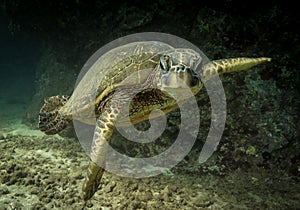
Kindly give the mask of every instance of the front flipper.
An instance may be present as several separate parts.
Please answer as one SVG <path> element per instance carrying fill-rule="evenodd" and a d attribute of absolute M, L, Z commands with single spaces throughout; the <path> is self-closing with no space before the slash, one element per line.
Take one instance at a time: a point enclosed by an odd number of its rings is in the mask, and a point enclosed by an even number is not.
<path fill-rule="evenodd" d="M 204 65 L 201 72 L 201 79 L 203 83 L 204 83 L 213 78 L 214 76 L 219 75 L 226 73 L 237 72 L 247 70 L 255 66 L 271 61 L 271 58 L 263 57 L 257 58 L 253 58 L 241 57 L 239 58 L 234 58 L 226 59 L 216 60 Z"/>
<path fill-rule="evenodd" d="M 86 201 L 90 199 L 98 189 L 102 176 L 104 172 L 105 162 L 109 143 L 112 134 L 115 127 L 115 122 L 117 117 L 119 113 L 119 108 L 117 103 L 109 102 L 106 106 L 104 110 L 100 116 L 97 120 L 93 140 L 91 150 L 90 158 L 90 162 L 87 173 L 85 181 L 83 185 L 83 199 Z"/>

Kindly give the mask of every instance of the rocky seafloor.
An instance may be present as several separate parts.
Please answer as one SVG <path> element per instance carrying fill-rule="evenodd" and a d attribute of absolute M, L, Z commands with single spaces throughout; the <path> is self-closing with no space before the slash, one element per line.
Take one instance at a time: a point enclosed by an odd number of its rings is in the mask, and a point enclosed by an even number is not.
<path fill-rule="evenodd" d="M 297 180 L 287 176 L 257 167 L 256 169 L 248 170 L 237 169 L 222 176 L 211 173 L 194 173 L 198 165 L 185 160 L 168 172 L 155 177 L 140 179 L 121 177 L 106 172 L 101 182 L 101 187 L 92 199 L 85 204 L 81 197 L 81 190 L 88 162 L 88 157 L 83 151 L 77 140 L 56 136 L 32 135 L 7 133 L 0 136 L 0 182 L 0 209 L 81 209 L 85 206 L 85 209 L 295 209 L 299 209 L 300 186 Z"/>

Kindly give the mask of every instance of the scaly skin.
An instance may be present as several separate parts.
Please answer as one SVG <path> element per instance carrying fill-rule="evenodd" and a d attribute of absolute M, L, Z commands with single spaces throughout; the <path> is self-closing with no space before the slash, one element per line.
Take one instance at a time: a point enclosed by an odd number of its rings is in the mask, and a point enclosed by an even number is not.
<path fill-rule="evenodd" d="M 111 136 L 115 127 L 115 121 L 119 113 L 120 108 L 121 104 L 117 101 L 114 100 L 109 102 L 108 106 L 106 106 L 102 114 L 98 118 L 96 124 L 91 150 L 90 159 L 90 163 L 87 172 L 86 178 L 82 188 L 83 190 L 83 197 L 84 201 L 89 200 L 94 194 L 97 190 L 104 172 L 106 157 L 109 143 L 111 139 Z"/>
<path fill-rule="evenodd" d="M 220 75 L 225 73 L 238 72 L 246 70 L 263 63 L 270 62 L 272 58 L 262 57 L 258 58 L 254 58 L 240 57 L 241 58 L 236 58 L 224 59 L 216 60 L 209 63 L 204 66 L 202 71 L 200 75 L 203 83 L 207 82 L 210 79 L 217 74 Z"/>

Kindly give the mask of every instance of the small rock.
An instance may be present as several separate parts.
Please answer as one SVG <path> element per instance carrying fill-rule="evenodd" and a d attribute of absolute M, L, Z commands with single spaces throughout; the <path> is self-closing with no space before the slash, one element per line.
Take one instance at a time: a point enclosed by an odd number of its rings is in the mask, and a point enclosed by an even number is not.
<path fill-rule="evenodd" d="M 85 177 L 81 174 L 79 174 L 73 177 L 76 179 L 83 179 Z"/>
<path fill-rule="evenodd" d="M 20 197 L 24 196 L 24 193 L 20 192 L 18 192 L 14 194 L 16 195 L 14 196 Z"/>
<path fill-rule="evenodd" d="M 193 200 L 193 204 L 198 207 L 205 208 L 206 208 L 212 205 L 213 203 L 213 202 L 205 198 L 197 198 Z"/>
<path fill-rule="evenodd" d="M 31 190 L 30 194 L 35 194 L 35 195 L 39 194 L 39 189 L 36 187 L 35 187 Z"/>
<path fill-rule="evenodd" d="M 172 192 L 177 192 L 178 188 L 176 185 L 171 185 L 170 187 L 169 185 L 169 190 Z"/>
<path fill-rule="evenodd" d="M 130 209 L 139 209 L 141 207 L 141 203 L 137 201 L 134 201 L 130 203 L 131 205 L 130 204 Z"/>
<path fill-rule="evenodd" d="M 93 203 L 92 203 L 89 201 L 84 205 L 88 208 L 92 208 L 93 207 Z"/>
<path fill-rule="evenodd" d="M 35 181 L 34 179 L 27 179 L 25 183 L 25 186 L 32 185 L 34 185 Z"/>
<path fill-rule="evenodd" d="M 114 183 L 113 181 L 110 185 L 106 185 L 105 189 L 104 190 L 105 194 L 106 193 L 112 192 L 116 185 L 115 181 Z"/>
<path fill-rule="evenodd" d="M 182 200 L 181 198 L 179 202 L 182 204 L 180 205 L 187 205 L 188 204 L 186 200 L 182 198 Z"/>
<path fill-rule="evenodd" d="M 73 198 L 70 199 L 66 202 L 70 205 L 73 205 L 71 204 L 75 203 L 75 199 Z"/>
<path fill-rule="evenodd" d="M 58 199 L 59 200 L 64 198 L 64 195 L 62 194 L 56 193 L 55 195 L 55 199 Z"/>
<path fill-rule="evenodd" d="M 48 198 L 53 199 L 54 197 L 54 193 L 49 193 Z"/>
<path fill-rule="evenodd" d="M 24 209 L 24 206 L 20 203 L 18 201 L 14 201 L 14 202 L 10 204 L 11 208 L 15 210 L 20 210 Z"/>
<path fill-rule="evenodd" d="M 172 192 L 170 191 L 169 186 L 166 186 L 160 193 L 160 195 L 161 199 L 167 202 L 169 202 L 171 199 Z"/>
<path fill-rule="evenodd" d="M 142 202 L 146 202 L 153 199 L 153 196 L 151 192 L 149 191 L 145 191 L 147 192 L 140 192 L 136 197 L 136 199 L 142 201 Z"/>
<path fill-rule="evenodd" d="M 10 192 L 7 187 L 3 186 L 1 186 L 0 191 L 0 195 L 5 195 L 10 193 Z"/>
<path fill-rule="evenodd" d="M 137 183 L 133 183 L 133 184 L 129 186 L 130 190 L 134 191 L 138 189 L 138 184 Z"/>
<path fill-rule="evenodd" d="M 43 206 L 42 203 L 37 203 L 33 204 L 32 208 L 33 210 L 38 209 L 42 209 Z"/>
<path fill-rule="evenodd" d="M 16 164 L 11 164 L 7 170 L 7 173 L 14 173 L 12 172 L 16 171 Z"/>
<path fill-rule="evenodd" d="M 11 177 L 11 179 L 5 184 L 9 185 L 13 185 L 19 181 L 15 178 L 13 177 Z"/>
<path fill-rule="evenodd" d="M 151 182 L 150 178 L 146 178 L 142 181 L 146 184 L 150 184 Z"/>
<path fill-rule="evenodd" d="M 27 177 L 28 173 L 20 171 L 16 173 L 15 172 L 15 176 L 18 178 L 23 178 Z"/>
<path fill-rule="evenodd" d="M 51 199 L 47 197 L 45 198 L 43 198 L 42 201 L 46 203 L 50 203 L 51 201 Z"/>

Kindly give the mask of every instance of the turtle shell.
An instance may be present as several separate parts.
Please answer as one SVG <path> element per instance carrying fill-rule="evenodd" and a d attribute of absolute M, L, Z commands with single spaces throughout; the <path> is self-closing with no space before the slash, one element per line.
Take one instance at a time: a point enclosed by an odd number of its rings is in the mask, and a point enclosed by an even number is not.
<path fill-rule="evenodd" d="M 105 53 L 90 65 L 88 61 L 83 68 L 90 66 L 78 84 L 69 100 L 62 110 L 63 114 L 83 117 L 87 115 L 92 115 L 95 106 L 99 103 L 110 93 L 122 83 L 128 77 L 135 72 L 146 69 L 154 69 L 157 65 L 162 54 L 175 50 L 173 47 L 165 43 L 157 41 L 147 41 L 145 42 L 135 42 L 117 47 Z M 144 82 L 148 75 L 143 74 L 143 77 L 138 79 L 133 79 L 130 81 L 126 80 L 126 84 L 134 85 Z M 144 71 L 149 73 L 152 71 Z M 85 114 L 82 112 L 88 112 Z"/>

